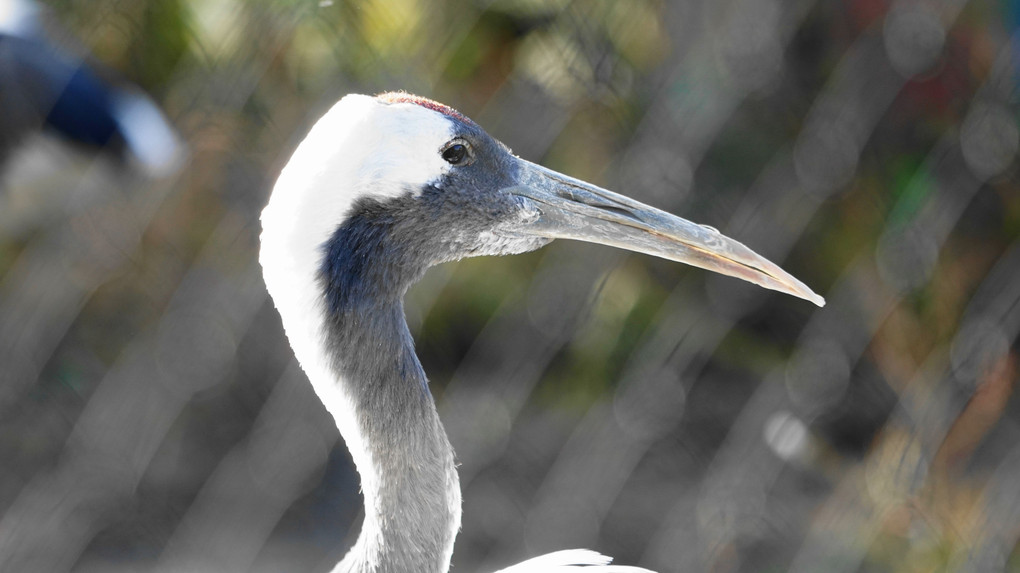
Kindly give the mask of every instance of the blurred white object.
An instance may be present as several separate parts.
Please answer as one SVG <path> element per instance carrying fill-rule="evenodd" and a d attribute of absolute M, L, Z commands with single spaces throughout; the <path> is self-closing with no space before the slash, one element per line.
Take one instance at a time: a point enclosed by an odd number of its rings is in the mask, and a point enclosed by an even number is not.
<path fill-rule="evenodd" d="M 137 88 L 119 80 L 109 70 L 98 70 L 88 61 L 82 48 L 54 45 L 44 31 L 55 26 L 44 20 L 44 11 L 28 0 L 0 0 L 0 111 L 0 163 L 9 160 L 14 151 L 36 132 L 55 134 L 67 142 L 109 153 L 122 160 L 131 168 L 148 177 L 165 177 L 177 171 L 185 155 L 184 148 L 175 131 L 157 105 Z"/>

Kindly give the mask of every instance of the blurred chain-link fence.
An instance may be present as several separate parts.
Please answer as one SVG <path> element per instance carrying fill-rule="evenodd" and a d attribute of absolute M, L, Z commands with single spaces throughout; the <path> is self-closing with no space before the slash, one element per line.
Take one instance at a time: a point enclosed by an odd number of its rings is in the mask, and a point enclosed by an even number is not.
<path fill-rule="evenodd" d="M 1020 404 L 1014 396 L 1020 323 L 1020 181 L 1017 176 L 1020 5 L 1012 0 L 734 0 L 494 2 L 407 0 L 50 0 L 50 35 L 140 85 L 161 104 L 189 151 L 176 174 L 152 178 L 102 150 L 71 146 L 43 130 L 7 150 L 0 194 L 0 570 L 15 572 L 104 571 L 328 571 L 355 539 L 361 510 L 356 473 L 335 429 L 294 362 L 256 261 L 259 212 L 280 169 L 308 126 L 343 93 L 405 89 L 454 105 L 525 157 L 724 231 L 791 271 L 829 300 L 823 309 L 728 278 L 608 248 L 561 241 L 528 256 L 465 261 L 433 270 L 410 294 L 406 311 L 461 468 L 465 516 L 453 560 L 455 571 L 490 570 L 555 548 L 588 547 L 660 571 L 1020 571 Z"/>

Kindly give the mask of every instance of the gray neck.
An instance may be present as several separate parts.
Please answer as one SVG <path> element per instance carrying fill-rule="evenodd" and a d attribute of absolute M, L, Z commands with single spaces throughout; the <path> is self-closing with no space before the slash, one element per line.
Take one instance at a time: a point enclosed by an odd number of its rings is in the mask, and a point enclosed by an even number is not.
<path fill-rule="evenodd" d="M 401 302 L 403 291 L 352 284 L 348 272 L 341 285 L 326 268 L 321 277 L 327 300 L 325 331 L 326 351 L 343 392 L 351 402 L 356 424 L 349 424 L 344 437 L 348 444 L 356 443 L 367 453 L 358 464 L 366 506 L 366 520 L 356 545 L 340 564 L 336 571 L 369 572 L 406 572 L 445 573 L 448 569 L 461 514 L 459 483 L 455 469 L 454 454 L 441 423 L 405 321 Z M 352 426 L 359 435 L 349 436 Z M 370 273 L 354 275 L 368 277 Z"/>
<path fill-rule="evenodd" d="M 369 317 L 346 316 L 330 335 L 337 370 L 357 413 L 357 426 L 370 458 L 370 467 L 357 467 L 361 474 L 366 508 L 366 518 L 359 541 L 339 566 L 340 571 L 376 572 L 401 572 L 414 571 L 444 573 L 448 570 L 455 536 L 460 523 L 460 494 L 453 452 L 438 416 L 419 363 L 413 351 L 401 308 L 396 306 Z"/>
<path fill-rule="evenodd" d="M 409 197 L 388 205 L 364 200 L 352 206 L 347 218 L 325 240 L 295 223 L 302 220 L 286 210 L 288 195 L 276 191 L 263 216 L 262 250 L 260 254 L 266 284 L 280 312 L 289 341 L 324 406 L 331 413 L 359 471 L 365 503 L 365 521 L 356 544 L 334 571 L 445 573 L 448 569 L 461 516 L 459 483 L 452 450 L 439 419 L 403 315 L 402 299 L 407 287 L 417 279 L 437 256 L 421 251 L 420 233 L 409 232 L 417 218 L 399 209 L 414 198 Z M 285 203 L 276 210 L 277 198 Z"/>

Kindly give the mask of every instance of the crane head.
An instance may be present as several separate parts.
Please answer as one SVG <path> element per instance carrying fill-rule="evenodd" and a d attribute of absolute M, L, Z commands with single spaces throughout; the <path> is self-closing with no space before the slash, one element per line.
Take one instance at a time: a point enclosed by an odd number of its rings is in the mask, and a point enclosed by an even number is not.
<path fill-rule="evenodd" d="M 682 262 L 739 278 L 823 305 L 825 300 L 778 266 L 712 228 L 696 224 L 620 195 L 521 159 L 468 118 L 445 105 L 405 93 L 390 93 L 377 96 L 349 95 L 340 100 L 312 129 L 282 172 L 263 215 L 262 264 L 275 262 L 280 272 L 327 274 L 339 280 L 338 288 L 356 288 L 347 277 L 373 275 L 380 281 L 400 282 L 399 296 L 428 266 L 469 256 L 520 253 L 538 248 L 559 237 L 614 246 Z"/>

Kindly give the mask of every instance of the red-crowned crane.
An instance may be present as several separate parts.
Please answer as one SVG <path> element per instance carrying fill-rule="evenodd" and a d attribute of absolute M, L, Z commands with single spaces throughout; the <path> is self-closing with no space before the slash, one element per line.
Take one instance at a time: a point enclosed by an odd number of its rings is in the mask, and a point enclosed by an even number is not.
<path fill-rule="evenodd" d="M 356 543 L 334 571 L 366 573 L 447 572 L 461 518 L 461 496 L 454 454 L 439 418 L 403 314 L 403 294 L 430 266 L 471 256 L 519 253 L 534 250 L 560 237 L 610 245 L 686 263 L 739 278 L 824 305 L 824 300 L 782 269 L 721 233 L 516 157 L 472 121 L 446 105 L 405 93 L 388 93 L 377 96 L 347 95 L 316 123 L 283 170 L 262 215 L 261 262 L 267 287 L 280 313 L 290 344 L 323 404 L 332 415 L 360 473 L 365 505 L 365 521 Z M 608 565 L 609 559 L 588 550 L 562 551 L 527 561 L 504 571 L 563 571 L 574 566 L 595 566 L 586 572 L 635 571 L 639 569 Z"/>

